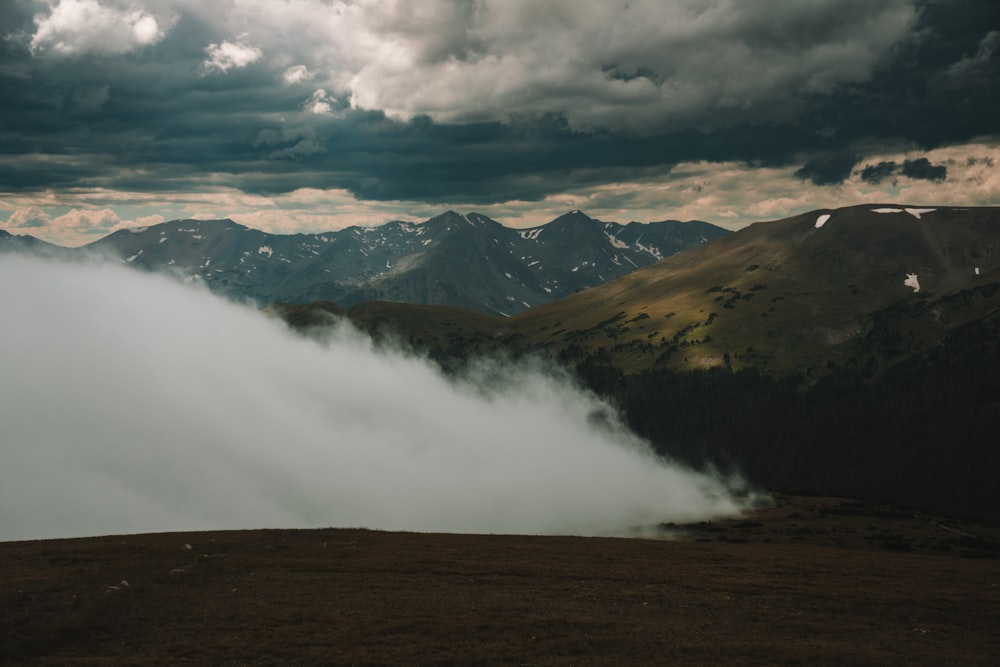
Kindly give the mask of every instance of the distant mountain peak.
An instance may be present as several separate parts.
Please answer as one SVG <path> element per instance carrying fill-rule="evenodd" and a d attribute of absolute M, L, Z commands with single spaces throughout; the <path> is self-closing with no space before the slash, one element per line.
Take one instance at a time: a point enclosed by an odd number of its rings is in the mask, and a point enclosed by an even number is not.
<path fill-rule="evenodd" d="M 155 271 L 166 268 L 223 293 L 265 305 L 277 301 L 300 303 L 327 299 L 348 306 L 370 300 L 461 306 L 486 313 L 510 315 L 622 276 L 653 261 L 729 232 L 706 224 L 709 230 L 688 231 L 673 223 L 651 223 L 637 232 L 622 232 L 621 224 L 597 222 L 577 210 L 531 230 L 509 228 L 477 212 L 463 214 L 450 210 L 422 223 L 395 221 L 372 227 L 354 227 L 318 234 L 274 234 L 247 228 L 230 220 L 177 220 L 138 230 L 120 230 L 95 243 L 134 267 Z"/>
<path fill-rule="evenodd" d="M 574 222 L 595 222 L 598 221 L 579 210 L 572 210 L 558 217 L 548 224 Z"/>

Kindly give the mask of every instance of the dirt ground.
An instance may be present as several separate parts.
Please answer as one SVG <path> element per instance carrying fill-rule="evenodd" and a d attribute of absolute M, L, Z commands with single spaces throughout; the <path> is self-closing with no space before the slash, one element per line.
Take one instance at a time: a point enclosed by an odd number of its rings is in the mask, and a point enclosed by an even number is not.
<path fill-rule="evenodd" d="M 861 501 L 777 494 L 774 505 L 737 520 L 665 528 L 671 539 L 552 537 L 420 534 L 337 529 L 179 533 L 0 543 L 0 661 L 6 664 L 139 665 L 172 664 L 493 665 L 757 664 L 762 665 L 1000 665 L 1000 528 Z"/>

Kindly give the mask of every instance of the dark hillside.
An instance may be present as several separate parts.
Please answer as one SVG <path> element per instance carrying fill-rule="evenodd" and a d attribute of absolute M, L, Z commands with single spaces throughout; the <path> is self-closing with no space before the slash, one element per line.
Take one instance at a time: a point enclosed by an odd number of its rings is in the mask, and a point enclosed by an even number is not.
<path fill-rule="evenodd" d="M 580 376 L 599 393 L 610 397 L 619 405 L 632 429 L 651 440 L 661 452 L 696 464 L 708 460 L 724 468 L 736 469 L 766 488 L 874 497 L 1000 522 L 1000 491 L 993 472 L 1000 467 L 1000 450 L 995 446 L 997 418 L 1000 414 L 1000 318 L 1000 313 L 952 332 L 939 346 L 873 377 L 855 368 L 835 368 L 812 385 L 803 375 L 776 379 L 751 368 L 734 371 L 725 368 L 679 373 L 654 369 L 630 376 L 598 363 L 581 366 Z"/>

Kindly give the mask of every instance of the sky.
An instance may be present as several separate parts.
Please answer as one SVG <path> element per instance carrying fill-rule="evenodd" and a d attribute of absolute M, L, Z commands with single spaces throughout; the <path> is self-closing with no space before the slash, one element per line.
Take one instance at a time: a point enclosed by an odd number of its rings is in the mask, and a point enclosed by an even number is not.
<path fill-rule="evenodd" d="M 374 529 L 477 533 L 624 535 L 665 522 L 701 521 L 738 512 L 752 497 L 732 494 L 732 482 L 654 457 L 648 445 L 622 427 L 611 408 L 547 365 L 483 363 L 460 379 L 447 379 L 427 360 L 378 347 L 359 332 L 341 327 L 319 342 L 292 332 L 280 321 L 170 277 L 131 270 L 117 261 L 52 261 L 11 254 L 0 260 L 0 284 L 21 286 L 0 291 L 4 347 L 17 353 L 0 355 L 0 541 L 144 532 L 256 528 L 365 527 Z"/>
<path fill-rule="evenodd" d="M 399 219 L 421 221 L 449 209 L 482 213 L 515 228 L 542 224 L 573 208 L 615 222 L 700 219 L 733 229 L 810 210 L 869 202 L 921 205 L 1000 205 L 1000 5 L 994 0 L 453 0 L 0 0 L 0 227 L 65 245 L 83 245 L 116 229 L 182 218 L 224 218 L 275 233 L 316 232 Z"/>

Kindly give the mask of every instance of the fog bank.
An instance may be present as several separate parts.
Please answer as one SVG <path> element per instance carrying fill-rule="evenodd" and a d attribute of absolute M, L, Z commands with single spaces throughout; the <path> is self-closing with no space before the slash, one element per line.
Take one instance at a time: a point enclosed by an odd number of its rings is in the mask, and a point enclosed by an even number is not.
<path fill-rule="evenodd" d="M 368 340 L 344 327 L 323 343 L 295 336 L 280 322 L 164 276 L 150 275 L 109 263 L 63 263 L 11 254 L 0 259 L 0 540 L 179 530 L 334 526 L 400 530 L 514 533 L 613 534 L 665 521 L 699 520 L 737 511 L 738 505 L 721 481 L 654 458 L 648 447 L 614 421 L 591 418 L 607 406 L 566 382 L 526 368 L 507 369 L 495 388 L 446 379 L 430 363 L 398 353 L 375 351 Z"/>

